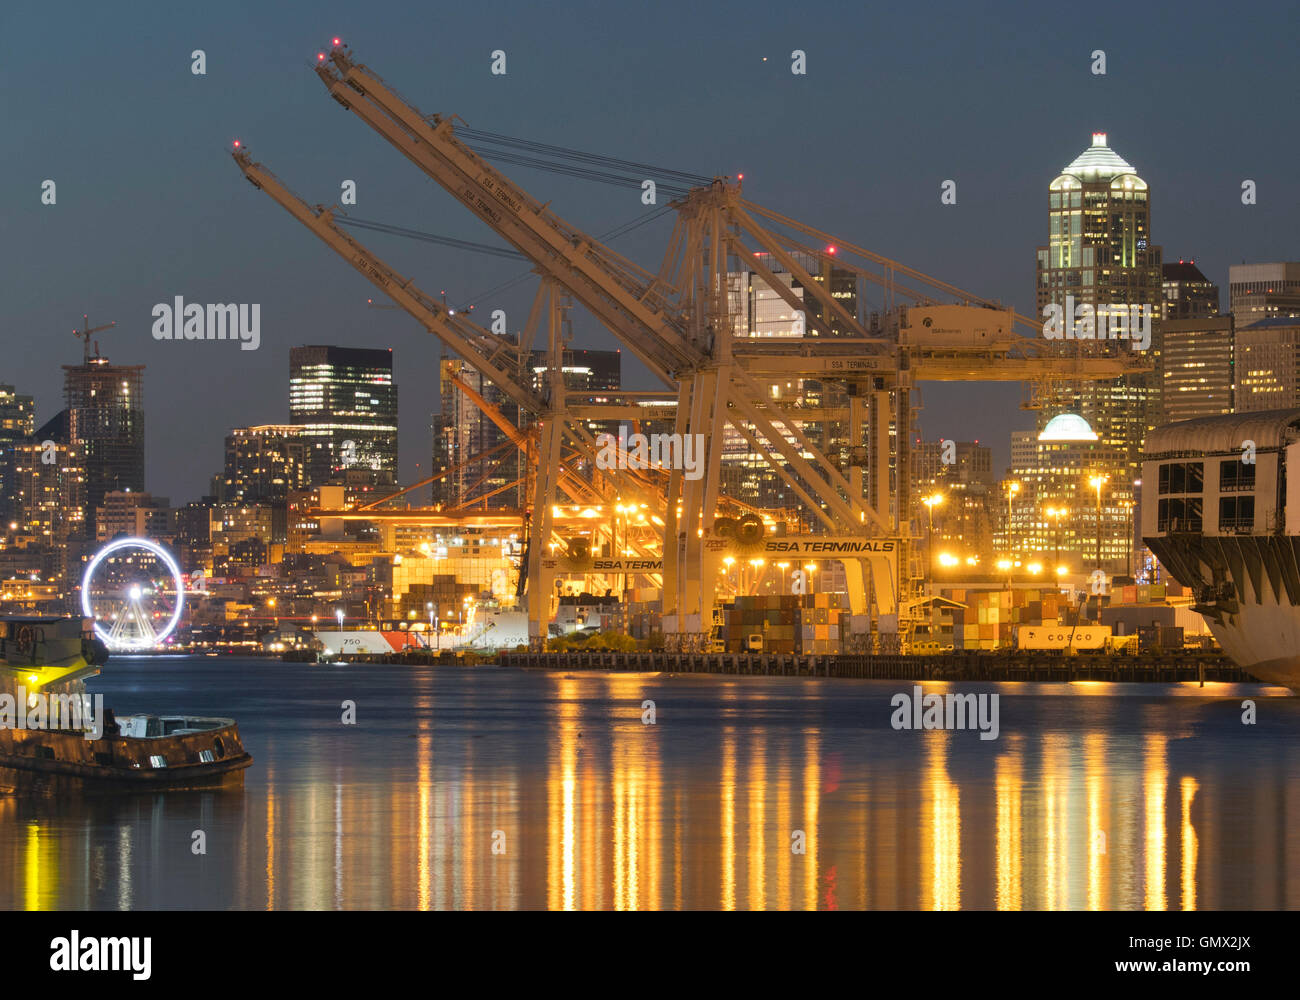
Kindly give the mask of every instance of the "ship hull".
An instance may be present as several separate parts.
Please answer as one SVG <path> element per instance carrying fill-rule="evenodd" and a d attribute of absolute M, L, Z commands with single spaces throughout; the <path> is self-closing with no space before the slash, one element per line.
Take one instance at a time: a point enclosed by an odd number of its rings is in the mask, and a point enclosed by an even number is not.
<path fill-rule="evenodd" d="M 116 736 L 89 741 L 83 733 L 34 730 L 0 730 L 0 794 L 56 794 L 67 791 L 119 793 L 123 791 L 181 790 L 242 787 L 244 771 L 253 761 L 243 747 L 234 723 L 218 728 L 163 737 L 139 738 Z"/>
<path fill-rule="evenodd" d="M 1233 662 L 1257 679 L 1300 692 L 1300 536 L 1236 536 L 1214 537 L 1190 535 L 1147 538 L 1143 539 L 1172 576 L 1196 595 L 1194 610 L 1202 614 L 1216 640 Z"/>

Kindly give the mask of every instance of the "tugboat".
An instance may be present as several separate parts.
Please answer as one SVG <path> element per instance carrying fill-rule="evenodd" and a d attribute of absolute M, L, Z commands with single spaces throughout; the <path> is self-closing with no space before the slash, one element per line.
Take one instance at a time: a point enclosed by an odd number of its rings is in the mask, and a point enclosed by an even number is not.
<path fill-rule="evenodd" d="M 141 715 L 116 717 L 102 705 L 102 696 L 88 697 L 83 681 L 98 674 L 109 653 L 106 647 L 79 618 L 0 616 L 0 794 L 18 792 L 160 790 L 177 790 L 242 785 L 244 771 L 253 761 L 242 745 L 236 723 L 232 719 Z"/>

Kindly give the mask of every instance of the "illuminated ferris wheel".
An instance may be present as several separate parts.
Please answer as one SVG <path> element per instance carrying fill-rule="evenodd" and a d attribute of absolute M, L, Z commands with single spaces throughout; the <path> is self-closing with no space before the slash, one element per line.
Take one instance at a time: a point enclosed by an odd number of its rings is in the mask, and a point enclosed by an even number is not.
<path fill-rule="evenodd" d="M 178 624 L 183 608 L 184 585 L 179 566 L 164 547 L 148 538 L 118 538 L 98 551 L 87 567 L 82 582 L 81 599 L 83 615 L 93 621 L 95 633 L 111 650 L 125 652 L 152 649 L 166 640 Z"/>

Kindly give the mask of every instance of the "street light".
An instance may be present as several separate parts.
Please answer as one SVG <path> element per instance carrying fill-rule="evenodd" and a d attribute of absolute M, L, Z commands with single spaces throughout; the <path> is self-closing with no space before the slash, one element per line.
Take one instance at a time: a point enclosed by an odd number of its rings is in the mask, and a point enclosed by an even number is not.
<path fill-rule="evenodd" d="M 1096 491 L 1097 542 L 1096 553 L 1096 568 L 1100 570 L 1102 559 L 1102 528 L 1101 524 L 1102 508 L 1102 488 L 1108 480 L 1109 476 L 1099 474 L 1091 477 L 1088 482 Z"/>
<path fill-rule="evenodd" d="M 1054 521 L 1054 535 L 1055 563 L 1058 567 L 1058 575 L 1060 564 L 1060 522 L 1062 518 L 1068 515 L 1068 509 L 1064 508 L 1048 507 L 1044 514 L 1050 519 Z"/>
<path fill-rule="evenodd" d="M 930 591 L 930 579 L 933 567 L 933 511 L 936 506 L 940 506 L 944 501 L 944 496 L 938 492 L 922 499 L 922 503 L 926 506 L 928 522 L 926 570 L 924 581 L 927 595 Z"/>
<path fill-rule="evenodd" d="M 437 627 L 437 617 L 438 607 L 436 603 L 432 602 L 428 602 L 425 609 L 429 612 L 430 625 L 430 629 L 437 644 L 437 647 L 440 651 L 440 644 Z"/>
<path fill-rule="evenodd" d="M 1013 518 L 1012 505 L 1013 499 L 1020 491 L 1021 487 L 1021 483 L 1017 481 L 1011 481 L 1007 483 L 1008 495 L 1008 513 L 1006 535 L 1006 541 L 1008 552 L 1013 552 L 1014 548 L 1012 538 L 1012 516 Z"/>

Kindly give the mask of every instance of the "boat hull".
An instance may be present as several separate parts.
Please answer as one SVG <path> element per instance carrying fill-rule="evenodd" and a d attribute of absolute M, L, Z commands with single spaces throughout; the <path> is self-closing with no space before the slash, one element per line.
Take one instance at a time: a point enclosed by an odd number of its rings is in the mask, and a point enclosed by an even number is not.
<path fill-rule="evenodd" d="M 237 725 L 231 724 L 214 729 L 152 738 L 108 736 L 90 741 L 78 732 L 0 729 L 0 794 L 55 794 L 66 791 L 107 792 L 204 789 L 242 786 L 244 771 L 253 761 L 240 742 Z"/>

